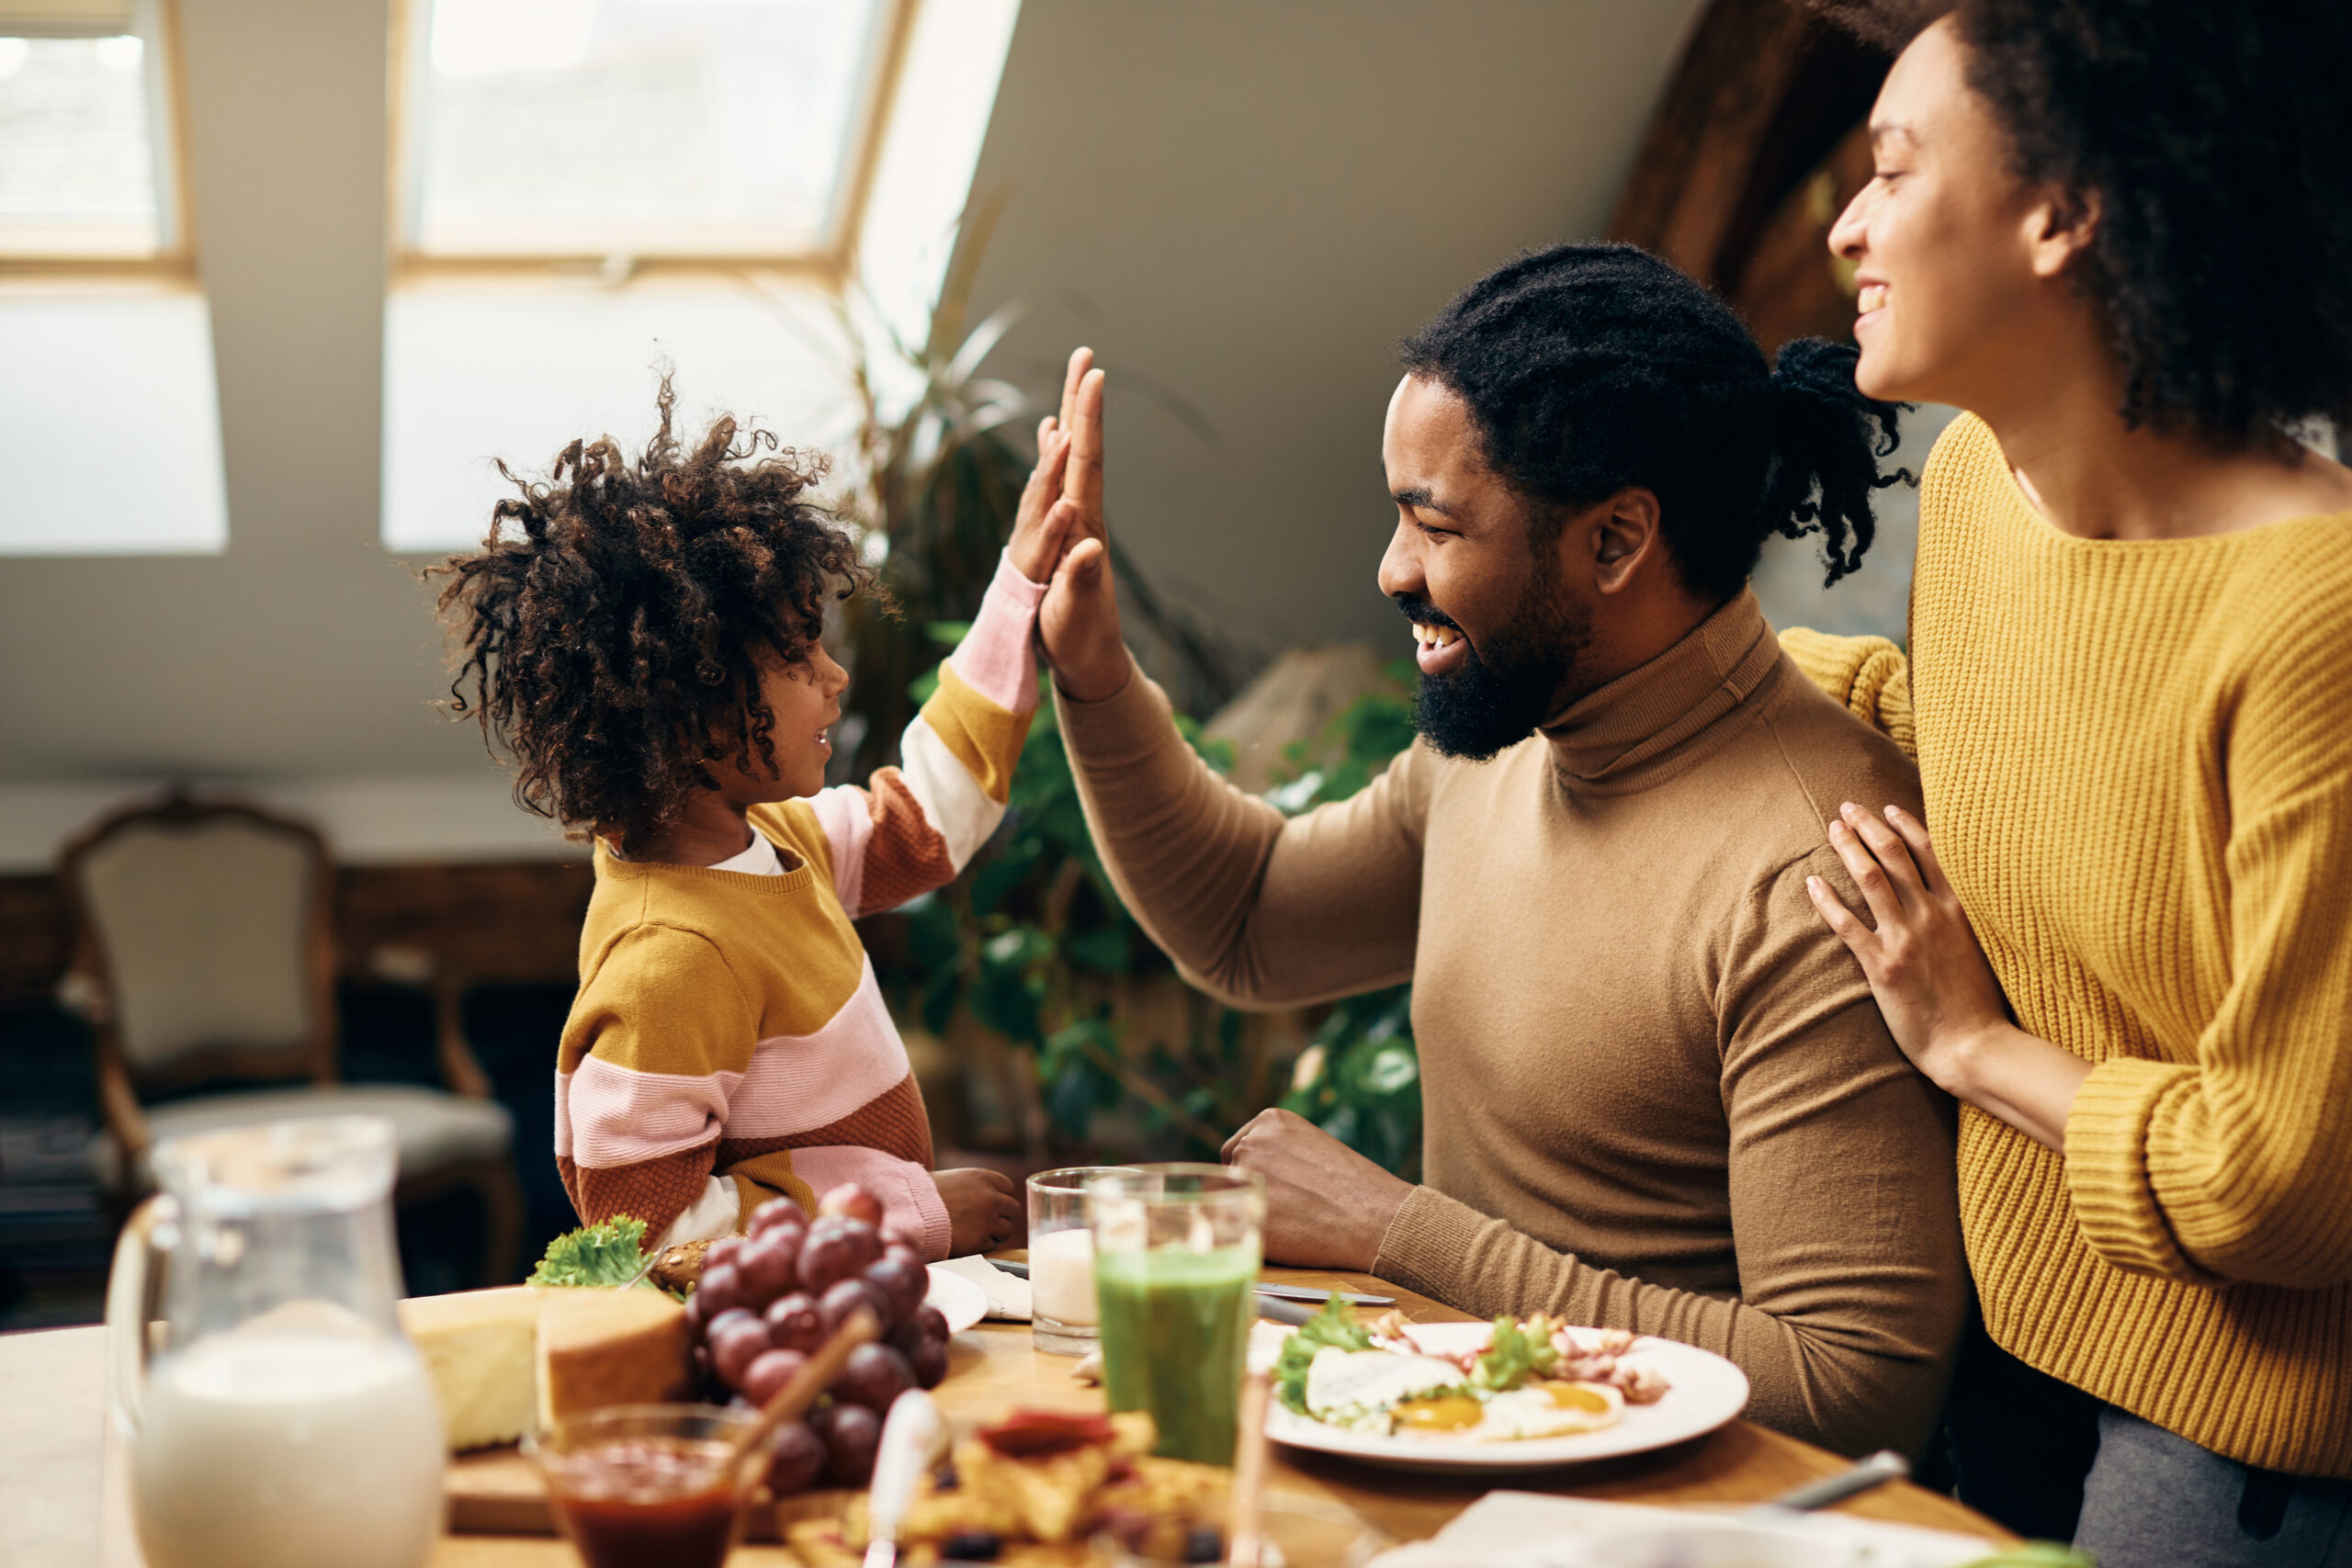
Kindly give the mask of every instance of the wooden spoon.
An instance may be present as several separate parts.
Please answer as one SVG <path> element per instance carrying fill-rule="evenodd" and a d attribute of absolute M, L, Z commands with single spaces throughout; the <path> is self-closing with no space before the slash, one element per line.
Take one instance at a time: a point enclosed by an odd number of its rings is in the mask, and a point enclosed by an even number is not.
<path fill-rule="evenodd" d="M 1237 1454 L 1229 1516 L 1227 1564 L 1232 1568 L 1261 1568 L 1263 1548 L 1261 1512 L 1268 1468 L 1269 1450 L 1266 1424 L 1271 1382 L 1265 1374 L 1249 1374 L 1242 1382 L 1237 1423 Z"/>
<path fill-rule="evenodd" d="M 761 1450 L 783 1425 L 804 1415 L 825 1387 L 834 1380 L 854 1349 L 878 1337 L 881 1324 L 869 1307 L 860 1306 L 846 1319 L 762 1409 L 758 1421 L 736 1439 L 728 1462 L 730 1471 Z"/>

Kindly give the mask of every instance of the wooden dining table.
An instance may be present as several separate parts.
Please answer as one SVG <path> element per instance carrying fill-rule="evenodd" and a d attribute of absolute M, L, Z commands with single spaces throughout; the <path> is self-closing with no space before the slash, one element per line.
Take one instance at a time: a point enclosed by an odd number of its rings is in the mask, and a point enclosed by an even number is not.
<path fill-rule="evenodd" d="M 15 1568 L 142 1568 L 130 1517 L 124 1448 L 104 1419 L 103 1328 L 81 1327 L 0 1335 L 0 1561 Z M 1497 1478 L 1397 1472 L 1329 1456 L 1276 1448 L 1270 1486 L 1343 1503 L 1396 1542 L 1427 1538 L 1487 1492 L 1497 1487 L 1668 1506 L 1717 1506 L 1762 1501 L 1843 1469 L 1848 1461 L 1815 1446 L 1740 1419 L 1713 1433 L 1653 1453 Z M 1028 1324 L 990 1321 L 956 1337 L 948 1376 L 934 1394 L 959 1431 L 1022 1406 L 1091 1412 L 1104 1407 L 1100 1389 L 1074 1381 L 1071 1359 L 1034 1351 Z M 2015 1537 L 1948 1496 L 1898 1481 L 1842 1504 L 1845 1512 L 2013 1543 Z M 433 1568 L 577 1568 L 569 1546 L 552 1536 L 445 1532 L 430 1561 Z M 1465 1321 L 1465 1314 L 1399 1287 L 1360 1274 L 1269 1268 L 1266 1281 L 1394 1297 L 1407 1319 L 1416 1322 Z M 798 1560 L 783 1546 L 746 1544 L 729 1561 L 739 1568 L 786 1568 Z"/>

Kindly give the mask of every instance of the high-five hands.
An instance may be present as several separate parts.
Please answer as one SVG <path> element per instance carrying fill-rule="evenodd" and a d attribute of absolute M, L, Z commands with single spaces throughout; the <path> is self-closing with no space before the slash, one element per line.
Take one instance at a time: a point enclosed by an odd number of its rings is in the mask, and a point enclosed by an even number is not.
<path fill-rule="evenodd" d="M 1104 373 L 1092 367 L 1091 349 L 1079 348 L 1070 356 L 1059 412 L 1040 422 L 1040 458 L 1023 497 L 1021 518 L 1038 517 L 1032 536 L 1058 552 L 1032 570 L 1018 548 L 1023 525 L 1016 525 L 1014 563 L 1033 581 L 1049 584 L 1038 618 L 1041 639 L 1058 688 L 1075 701 L 1099 701 L 1116 694 L 1125 684 L 1133 666 L 1122 639 L 1102 506 L 1102 420 Z"/>
<path fill-rule="evenodd" d="M 1070 445 L 1065 431 L 1067 422 L 1049 416 L 1039 423 L 1038 460 L 1027 480 L 1018 506 L 1015 525 L 1006 550 L 1014 568 L 1033 582 L 1047 582 L 1071 542 L 1081 536 L 1076 528 L 1080 513 L 1077 505 L 1062 498 Z"/>

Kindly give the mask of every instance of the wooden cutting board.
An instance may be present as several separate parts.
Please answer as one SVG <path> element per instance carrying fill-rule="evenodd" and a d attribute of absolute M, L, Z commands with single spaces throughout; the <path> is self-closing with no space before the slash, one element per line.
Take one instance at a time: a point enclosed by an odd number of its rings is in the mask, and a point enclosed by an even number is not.
<path fill-rule="evenodd" d="M 447 1529 L 454 1534 L 550 1535 L 557 1532 L 545 1485 L 535 1464 L 511 1445 L 453 1456 L 445 1469 L 445 1495 L 447 1505 Z M 785 1526 L 810 1517 L 837 1517 L 854 1491 L 820 1489 L 752 1510 L 746 1525 L 746 1539 L 757 1541 L 781 1541 Z"/>

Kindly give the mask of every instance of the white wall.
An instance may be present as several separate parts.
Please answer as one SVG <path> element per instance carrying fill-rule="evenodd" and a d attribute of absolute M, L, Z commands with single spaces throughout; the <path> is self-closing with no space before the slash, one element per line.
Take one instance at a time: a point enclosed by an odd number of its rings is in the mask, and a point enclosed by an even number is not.
<path fill-rule="evenodd" d="M 1396 632 L 1372 577 L 1390 521 L 1377 473 L 1378 432 L 1398 336 L 1512 250 L 1600 231 L 1695 0 L 1024 0 L 975 185 L 1012 197 L 979 276 L 981 308 L 1018 295 L 1036 307 L 993 365 L 1045 387 L 1072 341 L 1093 341 L 1118 378 L 1112 415 L 1114 525 L 1164 581 L 1192 585 L 1232 637 L 1258 647 Z M 230 542 L 215 558 L 0 560 L 0 865 L 40 863 L 56 840 L 62 800 L 96 801 L 142 779 L 227 780 L 351 804 L 336 836 L 413 854 L 548 852 L 545 825 L 495 806 L 504 788 L 472 732 L 438 717 L 439 643 L 412 566 L 378 545 L 385 279 L 386 0 L 183 0 L 193 216 L 219 363 Z M 1219 436 L 1209 446 L 1142 395 L 1150 383 L 1199 407 Z"/>

